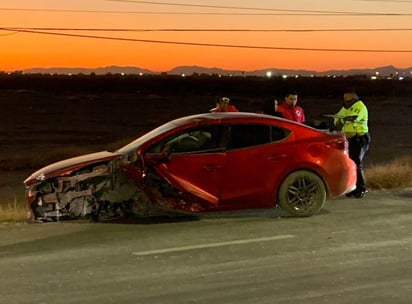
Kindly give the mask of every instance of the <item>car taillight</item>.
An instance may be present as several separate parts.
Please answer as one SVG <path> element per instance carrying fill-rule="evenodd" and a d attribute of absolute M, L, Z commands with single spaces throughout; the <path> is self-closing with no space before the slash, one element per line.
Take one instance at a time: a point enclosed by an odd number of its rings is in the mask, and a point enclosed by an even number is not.
<path fill-rule="evenodd" d="M 346 138 L 344 137 L 339 137 L 341 138 L 337 138 L 330 140 L 327 141 L 326 144 L 328 147 L 344 151 L 347 151 L 348 149 L 348 142 Z"/>

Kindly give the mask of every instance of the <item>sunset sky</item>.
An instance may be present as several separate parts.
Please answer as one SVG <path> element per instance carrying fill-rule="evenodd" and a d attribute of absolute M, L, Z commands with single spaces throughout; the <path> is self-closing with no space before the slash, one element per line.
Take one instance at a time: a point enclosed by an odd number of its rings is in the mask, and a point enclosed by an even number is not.
<path fill-rule="evenodd" d="M 45 0 L 18 0 L 12 1 L 0 0 L 0 71 L 13 71 L 36 67 L 100 67 L 113 65 L 138 67 L 160 72 L 182 65 L 195 65 L 248 71 L 266 68 L 299 69 L 322 71 L 333 69 L 368 68 L 390 65 L 400 68 L 412 67 L 412 0 L 290 0 L 214 0 L 196 1 L 192 0 L 148 1 L 118 0 L 73 0 L 67 1 Z"/>

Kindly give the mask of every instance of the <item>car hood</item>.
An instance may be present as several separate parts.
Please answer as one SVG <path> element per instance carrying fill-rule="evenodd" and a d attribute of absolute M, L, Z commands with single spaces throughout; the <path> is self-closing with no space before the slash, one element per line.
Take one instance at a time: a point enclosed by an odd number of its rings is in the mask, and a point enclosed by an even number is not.
<path fill-rule="evenodd" d="M 114 152 L 103 151 L 102 152 L 98 152 L 84 155 L 60 161 L 49 165 L 40 169 L 29 176 L 24 182 L 26 186 L 46 179 L 64 175 L 68 175 L 74 171 L 91 164 L 97 163 L 105 161 L 109 161 L 117 158 L 123 154 Z"/>

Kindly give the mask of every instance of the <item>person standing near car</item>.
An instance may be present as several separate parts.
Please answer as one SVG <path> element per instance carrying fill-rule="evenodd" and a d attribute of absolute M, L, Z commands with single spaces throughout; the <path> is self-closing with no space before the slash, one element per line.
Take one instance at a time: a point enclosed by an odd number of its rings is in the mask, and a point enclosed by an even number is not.
<path fill-rule="evenodd" d="M 344 91 L 342 107 L 336 115 L 334 122 L 335 126 L 336 126 L 343 131 L 349 143 L 349 156 L 355 163 L 357 167 L 357 178 L 356 189 L 346 195 L 349 197 L 361 198 L 366 195 L 368 191 L 365 180 L 363 169 L 363 159 L 369 148 L 370 138 L 368 123 L 368 109 L 362 100 L 360 100 L 354 89 L 348 89 Z"/>
<path fill-rule="evenodd" d="M 284 98 L 284 102 L 280 104 L 278 102 L 275 98 L 274 102 L 274 106 L 275 112 L 280 113 L 282 117 L 291 120 L 295 121 L 299 123 L 304 123 L 305 121 L 305 116 L 303 108 L 297 105 L 298 97 L 297 93 L 293 90 L 289 90 L 286 94 Z"/>
<path fill-rule="evenodd" d="M 239 112 L 239 111 L 235 106 L 230 104 L 230 99 L 227 97 L 220 97 L 216 99 L 216 107 L 210 110 L 210 112 Z"/>

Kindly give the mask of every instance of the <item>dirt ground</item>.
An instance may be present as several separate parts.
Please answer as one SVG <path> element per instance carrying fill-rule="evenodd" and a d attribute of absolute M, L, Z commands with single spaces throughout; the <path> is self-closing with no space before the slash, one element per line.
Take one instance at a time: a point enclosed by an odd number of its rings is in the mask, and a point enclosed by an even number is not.
<path fill-rule="evenodd" d="M 86 147 L 94 151 L 104 150 L 118 143 L 119 147 L 147 131 L 167 121 L 181 116 L 205 112 L 214 106 L 214 96 L 174 96 L 144 95 L 137 93 L 105 93 L 99 94 L 69 93 L 27 90 L 0 90 L 0 103 L 2 117 L 0 121 L 0 161 L 6 161 L 16 156 L 27 157 L 67 146 Z M 371 147 L 366 159 L 366 166 L 388 161 L 400 155 L 412 154 L 412 119 L 412 100 L 405 98 L 394 98 L 364 98 L 369 110 L 369 123 L 372 139 Z M 23 201 L 24 193 L 22 182 L 33 169 L 13 171 L 0 171 L 0 202 Z M 340 107 L 340 99 L 306 99 L 301 95 L 299 102 L 306 112 L 307 120 L 320 120 L 322 115 L 336 113 Z M 264 98 L 247 98 L 240 96 L 229 96 L 241 111 L 255 112 L 260 110 Z"/>

